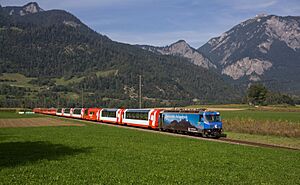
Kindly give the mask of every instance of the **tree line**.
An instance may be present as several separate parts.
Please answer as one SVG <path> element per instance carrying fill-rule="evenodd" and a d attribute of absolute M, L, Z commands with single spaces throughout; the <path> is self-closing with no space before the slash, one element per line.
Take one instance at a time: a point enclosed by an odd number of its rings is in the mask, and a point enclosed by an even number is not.
<path fill-rule="evenodd" d="M 294 100 L 291 96 L 277 92 L 273 92 L 267 89 L 264 85 L 260 84 L 253 84 L 248 88 L 247 93 L 246 101 L 251 105 L 271 105 L 282 104 L 295 105 L 296 103 L 300 103 L 299 100 Z"/>

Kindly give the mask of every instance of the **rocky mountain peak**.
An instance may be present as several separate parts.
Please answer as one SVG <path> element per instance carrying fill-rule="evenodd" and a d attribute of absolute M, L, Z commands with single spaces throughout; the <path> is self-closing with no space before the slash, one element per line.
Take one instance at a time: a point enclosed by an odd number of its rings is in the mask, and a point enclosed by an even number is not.
<path fill-rule="evenodd" d="M 266 34 L 273 39 L 276 39 L 285 42 L 288 46 L 294 50 L 299 49 L 300 47 L 300 24 L 299 19 L 286 19 L 276 16 L 271 16 L 266 22 Z"/>
<path fill-rule="evenodd" d="M 241 81 L 245 82 L 258 81 L 281 84 L 287 84 L 281 81 L 284 79 L 289 82 L 290 86 L 300 80 L 300 78 L 290 74 L 299 74 L 300 48 L 300 16 L 284 16 L 268 15 L 262 14 L 242 22 L 218 37 L 213 38 L 197 50 L 208 56 L 215 65 L 217 65 L 220 70 L 221 74 L 227 75 L 235 81 Z"/>
<path fill-rule="evenodd" d="M 189 46 L 187 42 L 183 40 L 180 40 L 174 43 L 169 46 L 163 48 L 162 51 L 163 52 L 165 52 L 167 54 L 173 54 L 173 55 L 186 53 L 194 49 L 190 46 Z"/>
<path fill-rule="evenodd" d="M 254 17 L 256 18 L 260 18 L 268 16 L 268 14 L 264 13 L 260 13 L 262 14 L 258 14 Z"/>
<path fill-rule="evenodd" d="M 209 59 L 205 57 L 202 53 L 193 48 L 184 40 L 180 40 L 168 46 L 163 47 L 145 46 L 138 46 L 140 47 L 145 50 L 146 50 L 159 54 L 166 55 L 170 55 L 183 57 L 188 59 L 193 63 L 196 65 L 203 67 L 207 69 L 212 68 L 216 68 L 216 65 L 212 64 Z"/>
<path fill-rule="evenodd" d="M 39 7 L 38 3 L 34 2 L 31 2 L 23 6 L 8 6 L 3 8 L 10 14 L 8 15 L 15 15 L 24 16 L 24 15 L 36 13 L 44 11 L 43 9 Z"/>
<path fill-rule="evenodd" d="M 30 13 L 37 13 L 45 10 L 43 10 L 43 9 L 39 7 L 38 3 L 34 2 L 31 2 L 23 6 L 23 11 L 24 9 L 25 13 L 29 14 Z"/>
<path fill-rule="evenodd" d="M 188 45 L 188 43 L 184 40 L 178 40 L 178 41 L 170 45 L 177 44 L 184 44 Z"/>

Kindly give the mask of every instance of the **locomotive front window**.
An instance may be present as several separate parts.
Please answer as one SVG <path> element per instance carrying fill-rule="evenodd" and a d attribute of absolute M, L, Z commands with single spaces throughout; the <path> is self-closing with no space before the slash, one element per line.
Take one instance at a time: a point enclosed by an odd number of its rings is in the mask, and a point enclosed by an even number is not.
<path fill-rule="evenodd" d="M 220 116 L 218 115 L 205 115 L 205 119 L 209 122 L 220 122 L 221 120 Z"/>

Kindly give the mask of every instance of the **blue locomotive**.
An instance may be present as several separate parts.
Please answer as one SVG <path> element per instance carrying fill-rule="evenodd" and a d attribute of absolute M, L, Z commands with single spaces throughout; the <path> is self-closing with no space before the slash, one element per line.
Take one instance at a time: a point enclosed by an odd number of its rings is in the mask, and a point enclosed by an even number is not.
<path fill-rule="evenodd" d="M 204 137 L 212 137 L 217 138 L 222 137 L 226 137 L 226 134 L 223 134 L 223 130 L 222 125 L 220 114 L 219 112 L 211 111 L 188 112 L 175 111 L 163 111 L 160 115 L 160 124 L 159 126 L 161 130 L 181 132 L 192 133 L 196 133 L 200 134 Z"/>

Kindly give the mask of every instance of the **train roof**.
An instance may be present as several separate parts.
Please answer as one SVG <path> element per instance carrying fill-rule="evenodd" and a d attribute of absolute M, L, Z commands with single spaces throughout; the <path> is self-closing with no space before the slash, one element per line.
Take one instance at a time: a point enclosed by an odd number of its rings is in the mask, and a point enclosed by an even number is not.
<path fill-rule="evenodd" d="M 207 111 L 207 109 L 163 109 L 165 110 L 161 110 L 165 113 L 193 113 L 200 114 L 215 115 L 219 115 L 220 113 L 216 111 Z"/>
<path fill-rule="evenodd" d="M 105 111 L 117 111 L 119 109 L 115 108 L 105 108 L 101 110 Z"/>
<path fill-rule="evenodd" d="M 165 112 L 170 112 L 185 113 L 197 113 L 204 112 L 207 110 L 204 108 L 167 108 L 165 109 L 161 109 Z"/>
<path fill-rule="evenodd" d="M 152 109 L 126 109 L 126 112 L 148 112 Z"/>

